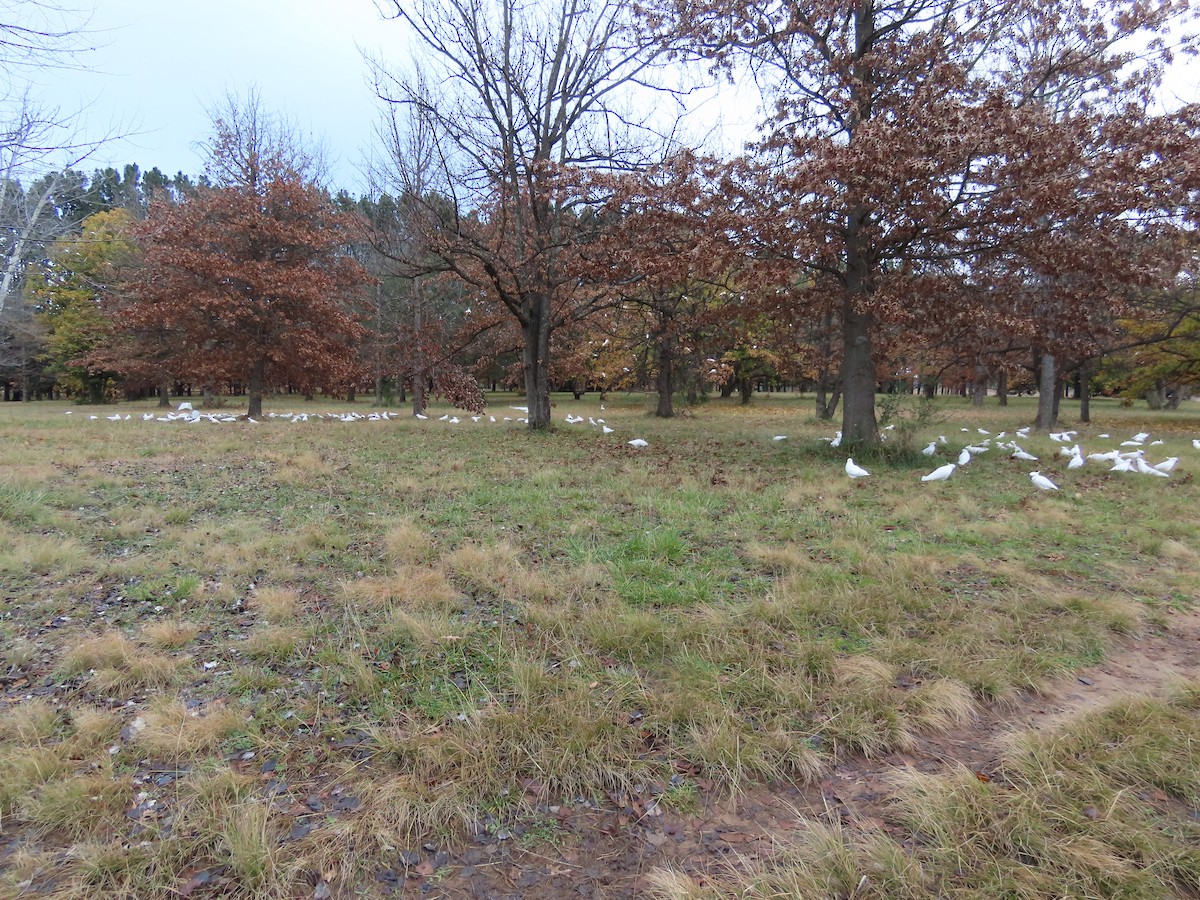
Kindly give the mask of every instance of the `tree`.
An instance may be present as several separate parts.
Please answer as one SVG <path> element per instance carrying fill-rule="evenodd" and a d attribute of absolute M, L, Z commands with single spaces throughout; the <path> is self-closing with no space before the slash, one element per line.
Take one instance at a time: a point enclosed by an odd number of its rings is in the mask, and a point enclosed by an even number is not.
<path fill-rule="evenodd" d="M 352 343 L 364 334 L 347 305 L 370 279 L 346 249 L 361 237 L 361 224 L 354 215 L 337 211 L 328 195 L 310 181 L 313 157 L 289 140 L 288 131 L 263 111 L 255 95 L 245 106 L 233 101 L 216 118 L 216 132 L 211 145 L 210 174 L 217 183 L 179 205 L 157 203 L 133 232 L 143 250 L 142 271 L 126 285 L 131 301 L 117 314 L 121 329 L 136 333 L 158 328 L 174 335 L 172 352 L 174 367 L 214 380 L 235 380 L 245 384 L 249 398 L 248 416 L 260 416 L 266 390 L 286 384 L 345 381 L 353 365 Z"/>
<path fill-rule="evenodd" d="M 82 232 L 78 235 L 60 238 L 51 249 L 48 266 L 29 275 L 27 290 L 46 335 L 45 359 L 64 387 L 73 395 L 93 403 L 103 402 L 106 387 L 117 372 L 101 364 L 97 367 L 95 360 L 108 354 L 112 334 L 103 296 L 117 287 L 120 270 L 129 264 L 136 250 L 126 233 L 133 217 L 124 209 L 93 214 L 84 220 Z"/>
<path fill-rule="evenodd" d="M 899 4 L 821 0 L 668 0 L 648 18 L 648 25 L 686 36 L 695 48 L 724 64 L 747 64 L 770 90 L 772 112 L 755 153 L 731 167 L 728 190 L 748 209 L 743 239 L 804 270 L 814 287 L 797 298 L 819 310 L 831 305 L 840 324 L 843 441 L 848 447 L 879 442 L 874 399 L 882 340 L 896 327 L 914 339 L 988 316 L 1014 330 L 1035 329 L 1051 354 L 1087 336 L 1078 312 L 1089 305 L 1110 306 L 1171 269 L 1146 251 L 1188 202 L 1199 109 L 1190 106 L 1159 117 L 1146 112 L 1169 53 L 1163 37 L 1186 10 L 1186 3 L 1112 0 L 1095 4 L 1010 0 L 973 6 L 950 0 L 920 0 Z"/>
<path fill-rule="evenodd" d="M 550 426 L 549 369 L 552 332 L 592 313 L 610 299 L 600 290 L 581 283 L 576 271 L 580 248 L 593 240 L 597 224 L 563 182 L 563 171 L 575 167 L 622 167 L 640 159 L 638 132 L 622 103 L 630 91 L 644 83 L 661 49 L 638 40 L 631 27 L 630 7 L 620 0 L 584 4 L 576 0 L 552 0 L 534 5 L 511 0 L 422 0 L 412 5 L 392 0 L 383 5 L 393 17 L 404 22 L 421 50 L 421 73 L 397 74 L 375 64 L 377 94 L 390 103 L 414 107 L 416 120 L 427 122 L 437 142 L 435 159 L 443 170 L 439 188 L 455 213 L 449 220 L 433 214 L 422 220 L 429 228 L 422 247 L 475 291 L 483 292 L 517 322 L 521 332 L 523 379 L 528 401 L 530 430 Z"/>
<path fill-rule="evenodd" d="M 0 253 L 0 317 L 10 299 L 18 295 L 24 269 L 43 241 L 52 241 L 66 224 L 73 228 L 87 215 L 71 216 L 56 202 L 69 192 L 74 169 L 111 136 L 90 140 L 80 138 L 80 115 L 39 102 L 27 81 L 34 71 L 54 67 L 78 67 L 78 55 L 85 49 L 86 21 L 77 9 L 49 0 L 19 0 L 6 4 L 0 15 Z"/>

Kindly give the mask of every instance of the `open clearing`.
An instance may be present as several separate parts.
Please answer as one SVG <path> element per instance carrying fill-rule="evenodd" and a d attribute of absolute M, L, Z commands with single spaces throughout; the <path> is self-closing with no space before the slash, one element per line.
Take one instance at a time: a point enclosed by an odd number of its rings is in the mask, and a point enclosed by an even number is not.
<path fill-rule="evenodd" d="M 555 415 L 605 418 L 613 434 L 583 423 L 532 436 L 515 423 L 414 421 L 143 422 L 144 403 L 90 410 L 49 403 L 0 406 L 0 897 L 848 897 L 1200 897 L 1200 515 L 1199 415 L 1126 410 L 1102 401 L 1076 438 L 1086 452 L 1107 450 L 1145 429 L 1147 460 L 1181 458 L 1170 479 L 1110 472 L 1103 462 L 1072 470 L 1047 436 L 1021 441 L 1040 461 L 1021 463 L 994 447 L 938 484 L 918 480 L 987 432 L 1013 431 L 1033 418 L 1027 401 L 976 411 L 956 399 L 939 401 L 941 420 L 911 436 L 914 448 L 946 435 L 935 460 L 916 452 L 859 460 L 872 474 L 852 482 L 806 399 L 761 395 L 748 409 L 716 401 L 669 423 L 647 418 L 641 397 L 558 399 Z M 269 409 L 311 412 L 350 408 L 278 399 Z M 1044 494 L 1029 483 L 1035 467 L 1063 488 Z M 504 395 L 487 412 L 517 417 Z"/>

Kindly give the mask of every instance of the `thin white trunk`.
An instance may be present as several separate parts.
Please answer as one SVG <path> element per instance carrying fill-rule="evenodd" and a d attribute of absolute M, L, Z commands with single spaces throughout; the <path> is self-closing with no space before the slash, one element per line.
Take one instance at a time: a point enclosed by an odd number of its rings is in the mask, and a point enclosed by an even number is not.
<path fill-rule="evenodd" d="M 31 239 L 51 196 L 57 187 L 60 180 L 56 177 L 49 182 L 46 187 L 20 233 L 5 262 L 3 275 L 0 281 L 0 315 L 4 313 L 5 306 L 22 267 L 26 251 L 31 243 Z"/>

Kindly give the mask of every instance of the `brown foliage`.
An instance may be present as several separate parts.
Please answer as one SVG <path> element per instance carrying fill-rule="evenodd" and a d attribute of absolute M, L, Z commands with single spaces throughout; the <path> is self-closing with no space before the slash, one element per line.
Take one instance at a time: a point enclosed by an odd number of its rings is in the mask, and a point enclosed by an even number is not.
<path fill-rule="evenodd" d="M 131 302 L 118 312 L 118 325 L 129 332 L 170 334 L 172 368 L 211 380 L 238 380 L 249 385 L 252 406 L 264 389 L 289 383 L 304 385 L 339 381 L 351 366 L 351 345 L 363 332 L 348 310 L 347 301 L 369 280 L 364 269 L 341 250 L 358 227 L 352 216 L 334 211 L 323 192 L 292 177 L 267 181 L 258 192 L 238 186 L 203 190 L 196 198 L 178 206 L 156 205 L 134 234 L 145 250 L 142 267 L 127 287 Z"/>

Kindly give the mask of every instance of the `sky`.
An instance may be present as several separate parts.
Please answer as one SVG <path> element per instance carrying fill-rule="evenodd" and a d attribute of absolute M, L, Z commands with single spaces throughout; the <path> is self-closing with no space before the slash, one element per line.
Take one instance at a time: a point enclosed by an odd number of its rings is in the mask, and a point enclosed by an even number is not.
<path fill-rule="evenodd" d="M 80 167 L 86 170 L 135 162 L 144 170 L 156 166 L 170 176 L 180 171 L 193 176 L 203 172 L 204 154 L 197 145 L 211 133 L 208 109 L 220 103 L 229 91 L 242 93 L 255 84 L 267 109 L 285 115 L 300 131 L 323 140 L 330 157 L 330 185 L 361 194 L 367 187 L 361 168 L 381 108 L 367 84 L 368 69 L 359 50 L 386 54 L 406 44 L 401 24 L 384 20 L 371 0 L 208 0 L 200 5 L 148 0 L 97 0 L 86 31 L 97 49 L 80 56 L 81 68 L 38 73 L 37 95 L 66 112 L 82 109 L 84 128 L 92 137 L 115 131 L 129 136 L 107 145 Z"/>
<path fill-rule="evenodd" d="M 242 93 L 256 85 L 266 109 L 286 116 L 300 131 L 322 141 L 329 157 L 329 185 L 359 194 L 369 187 L 363 168 L 382 106 L 371 91 L 362 51 L 386 60 L 403 61 L 408 42 L 403 24 L 384 19 L 373 0 L 208 0 L 200 5 L 151 0 L 78 0 L 81 7 L 94 3 L 86 37 L 98 48 L 81 56 L 79 68 L 36 72 L 38 96 L 67 113 L 81 108 L 85 132 L 92 137 L 117 132 L 128 137 L 108 143 L 80 167 L 86 170 L 135 162 L 144 170 L 156 166 L 169 176 L 181 171 L 194 177 L 203 171 L 204 159 L 200 144 L 211 132 L 208 110 L 219 104 L 229 92 Z M 748 137 L 756 103 L 745 97 L 717 99 L 718 118 L 743 117 L 730 132 Z M 1198 98 L 1195 68 L 1186 65 L 1174 74 L 1169 92 L 1188 101 Z"/>

